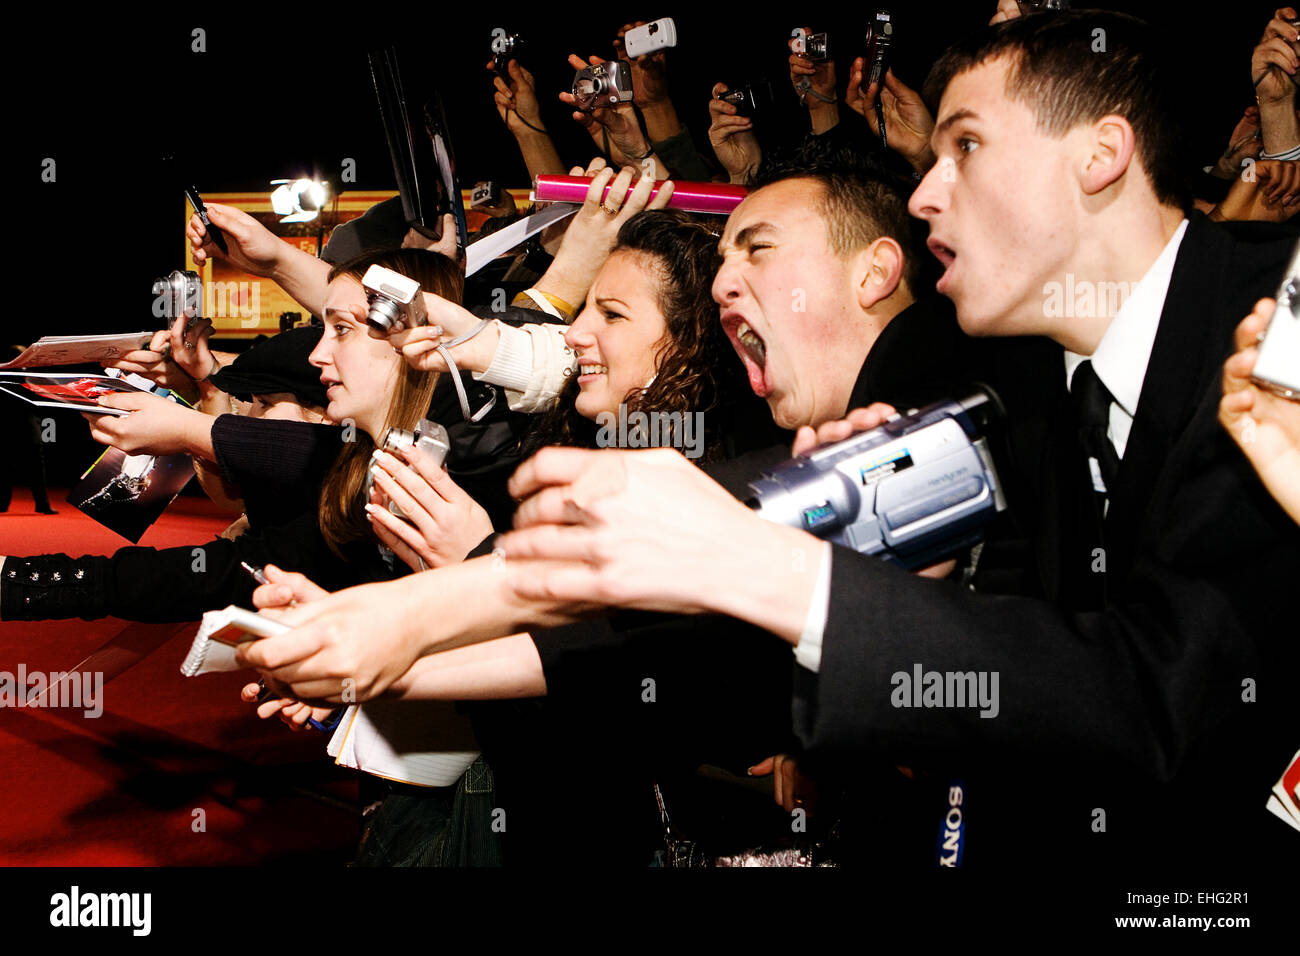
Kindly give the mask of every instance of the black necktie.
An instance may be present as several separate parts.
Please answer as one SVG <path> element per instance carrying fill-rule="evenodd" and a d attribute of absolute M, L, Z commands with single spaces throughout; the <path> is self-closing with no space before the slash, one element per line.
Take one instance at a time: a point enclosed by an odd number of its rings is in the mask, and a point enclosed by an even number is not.
<path fill-rule="evenodd" d="M 1094 370 L 1090 361 L 1085 359 L 1075 370 L 1070 388 L 1071 402 L 1079 429 L 1079 440 L 1085 455 L 1097 461 L 1102 479 L 1108 490 L 1113 489 L 1120 460 L 1108 436 L 1109 412 L 1113 397 Z"/>

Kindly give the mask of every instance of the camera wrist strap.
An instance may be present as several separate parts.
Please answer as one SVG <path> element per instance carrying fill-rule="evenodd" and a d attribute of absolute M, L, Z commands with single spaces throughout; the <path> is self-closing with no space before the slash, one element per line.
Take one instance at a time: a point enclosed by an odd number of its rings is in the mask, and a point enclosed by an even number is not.
<path fill-rule="evenodd" d="M 495 405 L 498 394 L 493 390 L 491 398 L 476 412 L 471 413 L 466 390 L 461 379 L 461 374 L 452 357 L 449 349 L 474 337 L 491 323 L 491 319 L 483 319 L 473 329 L 447 342 L 438 344 L 436 349 L 446 362 L 455 388 L 464 418 L 471 422 L 476 422 L 483 418 Z"/>

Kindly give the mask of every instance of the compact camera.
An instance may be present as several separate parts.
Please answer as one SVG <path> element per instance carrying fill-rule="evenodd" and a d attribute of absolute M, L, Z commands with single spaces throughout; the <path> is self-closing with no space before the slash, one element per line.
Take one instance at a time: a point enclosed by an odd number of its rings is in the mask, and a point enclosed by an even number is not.
<path fill-rule="evenodd" d="M 865 40 L 863 89 L 873 83 L 883 83 L 885 75 L 890 67 L 890 52 L 894 36 L 894 24 L 888 9 L 877 9 L 867 25 Z"/>
<path fill-rule="evenodd" d="M 377 265 L 371 265 L 363 277 L 362 284 L 368 294 L 369 312 L 366 321 L 371 327 L 385 335 L 411 328 L 429 324 L 419 282 Z"/>
<path fill-rule="evenodd" d="M 774 99 L 770 82 L 765 79 L 747 84 L 743 84 L 719 94 L 717 98 L 736 106 L 740 116 L 752 116 L 773 104 Z"/>
<path fill-rule="evenodd" d="M 508 64 L 510 59 L 517 59 L 524 44 L 522 37 L 517 34 L 508 33 L 502 28 L 497 28 L 492 31 L 491 49 L 493 54 L 492 70 L 508 82 L 509 81 Z"/>
<path fill-rule="evenodd" d="M 830 59 L 829 34 L 825 32 L 813 34 L 805 34 L 797 31 L 791 42 L 791 49 L 793 53 L 800 55 L 809 60 L 821 62 Z"/>
<path fill-rule="evenodd" d="M 184 315 L 192 319 L 203 314 L 203 284 L 197 272 L 174 270 L 166 276 L 153 281 L 152 291 L 155 297 L 154 315 L 167 320 L 168 327 L 176 318 Z"/>
<path fill-rule="evenodd" d="M 797 528 L 865 554 L 877 555 L 910 570 L 931 565 L 981 541 L 985 525 L 1007 506 L 989 447 L 988 434 L 1002 417 L 1001 405 L 993 391 L 981 388 L 961 399 L 941 402 L 897 416 L 877 428 L 814 449 L 768 471 L 749 484 L 754 494 L 746 503 L 767 520 Z"/>
<path fill-rule="evenodd" d="M 613 106 L 633 100 L 634 93 L 629 64 L 621 60 L 611 60 L 576 72 L 571 89 L 578 111 L 591 112 L 598 108 Z"/>
<path fill-rule="evenodd" d="M 673 18 L 662 18 L 627 32 L 624 37 L 624 47 L 628 57 L 635 58 L 669 48 L 675 47 L 677 42 L 677 31 Z"/>
<path fill-rule="evenodd" d="M 364 489 L 364 501 L 369 502 L 373 485 L 374 459 L 381 450 L 394 453 L 401 449 L 415 448 L 427 455 L 437 467 L 442 467 L 450 446 L 446 429 L 440 424 L 422 418 L 414 431 L 393 427 L 386 432 L 380 446 L 372 455 L 371 467 L 367 474 Z M 404 520 L 409 520 L 408 516 L 390 499 L 388 507 L 391 513 Z"/>
<path fill-rule="evenodd" d="M 501 202 L 501 189 L 499 183 L 492 181 L 483 181 L 476 184 L 471 191 L 471 208 L 495 207 Z"/>
<path fill-rule="evenodd" d="M 1276 307 L 1259 347 L 1259 352 L 1252 376 L 1255 382 L 1283 397 L 1300 402 L 1300 243 L 1297 243 L 1276 298 Z"/>

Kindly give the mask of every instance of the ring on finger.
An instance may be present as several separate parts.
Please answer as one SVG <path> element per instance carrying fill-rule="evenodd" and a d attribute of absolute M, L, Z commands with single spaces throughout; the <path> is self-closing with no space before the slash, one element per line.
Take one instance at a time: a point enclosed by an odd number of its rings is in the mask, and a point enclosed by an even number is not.
<path fill-rule="evenodd" d="M 618 215 L 621 210 L 617 208 L 611 208 L 602 202 L 600 209 L 612 217 Z"/>

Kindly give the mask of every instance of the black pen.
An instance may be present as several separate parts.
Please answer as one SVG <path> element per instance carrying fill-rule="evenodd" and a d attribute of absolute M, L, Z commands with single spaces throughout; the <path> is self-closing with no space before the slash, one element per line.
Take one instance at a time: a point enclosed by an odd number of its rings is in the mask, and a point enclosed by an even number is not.
<path fill-rule="evenodd" d="M 204 225 L 208 235 L 221 252 L 228 255 L 228 247 L 223 234 L 219 227 L 211 222 L 205 205 L 200 195 L 195 187 L 191 185 L 185 187 L 186 195 Z"/>

